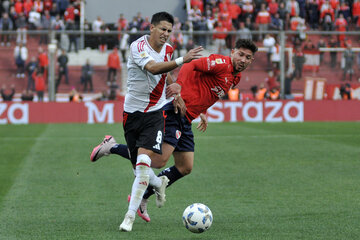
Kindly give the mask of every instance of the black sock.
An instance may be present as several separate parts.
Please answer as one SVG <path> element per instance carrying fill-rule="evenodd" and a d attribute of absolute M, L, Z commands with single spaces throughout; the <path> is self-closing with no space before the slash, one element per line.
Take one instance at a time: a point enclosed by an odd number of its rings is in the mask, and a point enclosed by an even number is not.
<path fill-rule="evenodd" d="M 167 187 L 168 187 L 172 184 L 179 179 L 183 177 L 183 176 L 178 170 L 175 166 L 172 166 L 172 167 L 164 169 L 164 170 L 160 172 L 158 176 L 162 176 L 164 175 L 168 177 L 169 181 Z M 146 191 L 143 197 L 143 198 L 147 199 L 152 195 L 154 194 L 154 190 L 152 186 L 149 186 Z"/>
<path fill-rule="evenodd" d="M 130 158 L 128 150 L 127 145 L 123 144 L 117 144 L 111 148 L 110 151 L 111 153 L 120 155 L 121 156 L 125 158 L 130 160 Z"/>

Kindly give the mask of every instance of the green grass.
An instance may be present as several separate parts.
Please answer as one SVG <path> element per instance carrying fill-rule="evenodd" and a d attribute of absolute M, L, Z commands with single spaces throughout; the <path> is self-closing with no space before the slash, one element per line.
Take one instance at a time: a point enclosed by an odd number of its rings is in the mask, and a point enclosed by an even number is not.
<path fill-rule="evenodd" d="M 196 145 L 195 162 L 192 174 L 184 178 L 168 189 L 166 205 L 160 209 L 156 208 L 153 197 L 149 207 L 152 221 L 148 224 L 137 217 L 131 233 L 118 232 L 118 227 L 127 209 L 127 196 L 130 192 L 133 176 L 129 162 L 117 156 L 111 156 L 94 163 L 89 162 L 89 155 L 93 146 L 97 145 L 105 134 L 113 134 L 119 142 L 123 142 L 123 130 L 120 124 L 110 125 L 60 124 L 38 125 L 0 125 L 0 216 L 0 239 L 181 239 L 360 239 L 360 123 L 282 123 L 276 124 L 256 123 L 224 123 L 209 125 L 207 133 L 198 133 L 194 127 Z M 194 202 L 206 203 L 213 212 L 214 219 L 213 226 L 203 234 L 192 234 L 183 227 L 181 216 L 185 207 Z M 172 158 L 168 165 L 173 163 Z"/>

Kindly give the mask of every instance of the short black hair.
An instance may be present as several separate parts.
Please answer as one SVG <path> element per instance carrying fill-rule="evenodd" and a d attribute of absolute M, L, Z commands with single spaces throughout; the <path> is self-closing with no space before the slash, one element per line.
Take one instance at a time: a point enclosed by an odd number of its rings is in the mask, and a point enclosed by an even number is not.
<path fill-rule="evenodd" d="M 251 50 L 254 55 L 258 50 L 257 46 L 255 44 L 252 40 L 248 39 L 238 39 L 235 44 L 235 47 L 236 49 L 243 48 Z"/>
<path fill-rule="evenodd" d="M 166 12 L 158 12 L 153 15 L 151 20 L 151 24 L 156 25 L 160 23 L 160 21 L 166 21 L 172 24 L 173 26 L 174 24 L 174 19 L 172 15 Z"/>

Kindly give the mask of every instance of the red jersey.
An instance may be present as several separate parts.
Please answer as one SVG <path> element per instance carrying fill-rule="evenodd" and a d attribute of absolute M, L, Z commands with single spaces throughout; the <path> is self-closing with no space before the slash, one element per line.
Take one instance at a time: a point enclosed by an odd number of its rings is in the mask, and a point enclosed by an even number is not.
<path fill-rule="evenodd" d="M 111 52 L 108 57 L 108 60 L 107 65 L 109 68 L 120 69 L 121 67 L 119 55 L 115 52 L 116 53 L 112 52 Z"/>
<path fill-rule="evenodd" d="M 41 53 L 38 58 L 39 61 L 39 65 L 42 67 L 47 67 L 48 65 L 48 57 L 46 53 Z"/>
<path fill-rule="evenodd" d="M 21 13 L 22 11 L 23 13 L 23 3 L 18 1 L 18 2 L 15 3 L 14 7 L 17 14 Z"/>
<path fill-rule="evenodd" d="M 360 16 L 360 2 L 354 2 L 353 5 L 352 9 L 353 13 L 353 16 L 358 17 L 356 16 Z"/>
<path fill-rule="evenodd" d="M 36 71 L 34 71 L 32 75 L 33 80 L 34 78 L 35 86 L 35 90 L 38 91 L 44 91 L 45 89 L 45 80 L 44 76 L 40 76 L 36 75 Z"/>
<path fill-rule="evenodd" d="M 233 66 L 230 57 L 216 54 L 213 54 L 208 57 L 197 59 L 183 65 L 178 74 L 177 83 L 182 86 L 181 95 L 187 107 L 186 116 L 190 122 L 204 112 L 218 100 L 226 94 L 232 86 L 236 86 L 239 82 L 241 77 L 241 72 L 235 76 L 233 74 Z"/>
<path fill-rule="evenodd" d="M 337 31 L 344 31 L 342 32 L 346 31 L 347 23 L 347 21 L 343 18 L 339 18 L 335 21 L 335 25 L 337 29 Z"/>

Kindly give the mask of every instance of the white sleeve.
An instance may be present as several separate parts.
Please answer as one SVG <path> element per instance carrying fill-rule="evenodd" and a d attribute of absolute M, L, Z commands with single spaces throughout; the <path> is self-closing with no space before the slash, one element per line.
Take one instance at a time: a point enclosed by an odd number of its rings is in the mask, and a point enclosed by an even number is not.
<path fill-rule="evenodd" d="M 132 58 L 136 65 L 137 65 L 143 69 L 148 62 L 152 60 L 155 61 L 153 57 L 150 56 L 146 50 L 146 48 L 139 46 L 139 43 L 141 42 L 134 42 L 130 47 L 130 53 L 132 56 Z"/>

